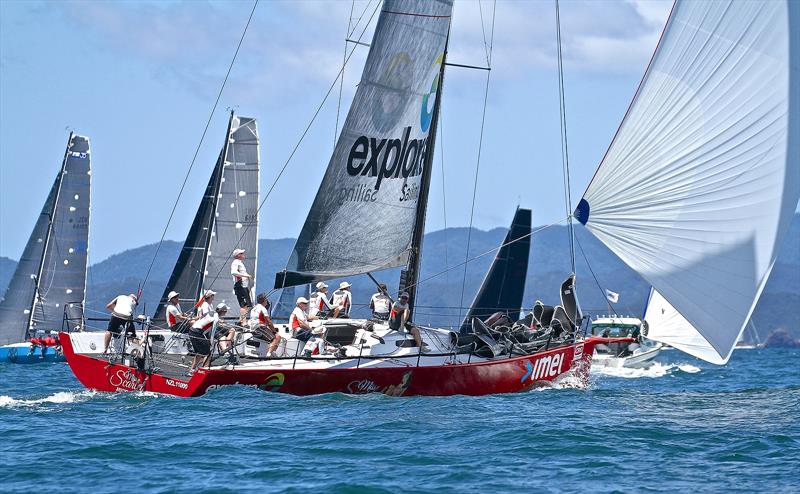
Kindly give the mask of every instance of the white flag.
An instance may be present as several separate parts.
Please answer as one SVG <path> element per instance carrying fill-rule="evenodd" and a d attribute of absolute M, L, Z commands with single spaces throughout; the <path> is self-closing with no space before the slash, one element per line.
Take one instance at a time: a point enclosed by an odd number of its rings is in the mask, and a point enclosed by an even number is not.
<path fill-rule="evenodd" d="M 605 293 L 607 298 L 609 302 L 613 303 L 617 303 L 619 299 L 619 293 L 614 292 L 608 289 L 605 289 Z"/>

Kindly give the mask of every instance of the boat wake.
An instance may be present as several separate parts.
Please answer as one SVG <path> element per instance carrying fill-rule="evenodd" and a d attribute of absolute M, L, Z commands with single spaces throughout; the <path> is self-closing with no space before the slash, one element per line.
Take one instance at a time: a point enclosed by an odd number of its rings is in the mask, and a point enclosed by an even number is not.
<path fill-rule="evenodd" d="M 674 374 L 679 372 L 691 374 L 698 373 L 702 369 L 690 364 L 665 364 L 657 362 L 645 369 L 633 368 L 618 368 L 602 366 L 592 366 L 592 374 L 597 375 L 625 378 L 656 378 Z"/>
<path fill-rule="evenodd" d="M 37 399 L 19 399 L 4 395 L 0 395 L 0 408 L 34 407 L 46 404 L 67 404 L 84 402 L 90 399 L 98 393 L 94 391 L 87 390 L 79 392 L 72 392 L 68 391 L 58 392 L 46 397 Z"/>

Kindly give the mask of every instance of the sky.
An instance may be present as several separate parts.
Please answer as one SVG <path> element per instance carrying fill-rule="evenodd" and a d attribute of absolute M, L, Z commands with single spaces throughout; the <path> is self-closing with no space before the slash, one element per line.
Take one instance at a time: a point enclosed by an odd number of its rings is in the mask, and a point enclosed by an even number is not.
<path fill-rule="evenodd" d="M 138 2 L 70 1 L 47 2 L 4 0 L 0 2 L 0 255 L 18 259 L 59 167 L 70 130 L 90 137 L 92 149 L 92 214 L 90 232 L 90 264 L 124 250 L 159 241 L 253 4 L 249 1 Z M 333 149 L 339 108 L 339 128 L 358 82 L 368 49 L 357 46 L 344 71 L 341 105 L 337 85 L 277 183 L 276 178 L 342 66 L 349 19 L 358 24 L 352 37 L 369 42 L 375 21 L 363 28 L 376 3 L 372 1 L 260 1 L 165 238 L 183 241 L 224 139 L 228 108 L 258 119 L 262 160 L 261 197 L 275 185 L 261 212 L 260 232 L 263 238 L 295 237 L 299 233 Z M 455 1 L 448 58 L 453 63 L 485 66 L 494 8 L 492 59 L 473 225 L 484 230 L 509 224 L 517 205 L 533 209 L 534 224 L 549 224 L 564 219 L 554 3 L 549 1 Z M 671 0 L 562 1 L 561 12 L 569 151 L 573 203 L 579 199 L 599 163 L 632 98 L 669 13 Z M 428 231 L 469 224 L 487 72 L 453 67 L 447 69 L 426 227 Z"/>

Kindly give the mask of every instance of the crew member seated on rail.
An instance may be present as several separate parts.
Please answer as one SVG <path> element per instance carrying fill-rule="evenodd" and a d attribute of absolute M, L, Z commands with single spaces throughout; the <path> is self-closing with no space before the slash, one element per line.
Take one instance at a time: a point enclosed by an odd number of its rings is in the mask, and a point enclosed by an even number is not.
<path fill-rule="evenodd" d="M 236 332 L 223 323 L 221 325 L 219 320 L 227 314 L 228 308 L 224 303 L 220 303 L 217 307 L 215 312 L 209 313 L 203 316 L 194 322 L 188 334 L 191 345 L 193 360 L 189 373 L 193 373 L 199 366 L 206 366 L 210 363 L 211 349 L 211 341 L 212 333 L 219 335 L 223 335 L 219 338 L 220 344 L 220 350 L 224 351 L 229 348 Z"/>
<path fill-rule="evenodd" d="M 174 291 L 170 291 L 167 297 L 169 303 L 166 309 L 166 321 L 169 329 L 173 329 L 177 325 L 181 324 L 189 319 L 189 318 L 181 309 L 179 301 L 179 293 Z"/>
<path fill-rule="evenodd" d="M 269 313 L 270 303 L 265 293 L 262 293 L 257 296 L 257 303 L 250 313 L 249 326 L 252 333 L 257 337 L 267 342 L 271 342 L 267 352 L 267 356 L 275 356 L 275 353 L 281 341 L 281 338 L 273 324 Z"/>
<path fill-rule="evenodd" d="M 316 285 L 316 291 L 311 296 L 309 300 L 309 309 L 308 314 L 311 316 L 316 316 L 319 318 L 323 318 L 331 311 L 332 307 L 327 295 L 328 285 L 323 282 L 318 282 Z"/>
<path fill-rule="evenodd" d="M 135 331 L 133 327 L 133 312 L 138 302 L 138 297 L 134 294 L 128 295 L 119 295 L 106 305 L 107 309 L 112 313 L 104 338 L 104 355 L 108 350 L 112 335 L 120 335 L 124 328 L 126 333 L 132 332 L 135 337 Z"/>
<path fill-rule="evenodd" d="M 391 300 L 387 292 L 387 288 L 385 284 L 382 283 L 378 285 L 379 291 L 372 295 L 369 306 L 372 311 L 373 319 L 385 321 L 388 320 L 391 308 Z"/>
<path fill-rule="evenodd" d="M 301 341 L 308 341 L 313 334 L 309 321 L 312 320 L 317 319 L 316 316 L 309 316 L 307 312 L 309 304 L 309 301 L 304 297 L 299 297 L 296 302 L 296 306 L 293 310 L 289 318 L 289 325 L 295 338 Z"/>
<path fill-rule="evenodd" d="M 332 315 L 333 318 L 342 317 L 349 317 L 352 304 L 352 294 L 350 291 L 351 283 L 344 281 L 339 284 L 339 289 L 334 292 L 332 304 L 333 308 Z"/>
<path fill-rule="evenodd" d="M 413 337 L 417 346 L 421 352 L 428 352 L 427 345 L 424 344 L 419 330 L 416 326 L 408 324 L 410 317 L 409 295 L 407 292 L 403 292 L 392 306 L 389 318 L 389 328 L 398 331 L 409 331 Z M 410 331 L 408 328 L 410 325 Z"/>
<path fill-rule="evenodd" d="M 240 307 L 239 322 L 241 326 L 244 326 L 247 315 L 253 305 L 250 294 L 249 281 L 254 277 L 247 272 L 244 262 L 246 254 L 246 250 L 236 248 L 232 254 L 234 258 L 231 265 L 231 274 L 233 278 L 234 286 L 234 292 Z"/>

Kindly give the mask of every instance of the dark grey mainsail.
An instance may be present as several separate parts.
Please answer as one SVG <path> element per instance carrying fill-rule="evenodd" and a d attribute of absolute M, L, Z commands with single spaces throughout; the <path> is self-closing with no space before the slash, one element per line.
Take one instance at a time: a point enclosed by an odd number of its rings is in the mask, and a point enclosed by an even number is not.
<path fill-rule="evenodd" d="M 234 308 L 238 306 L 233 290 L 233 282 L 230 274 L 231 254 L 235 248 L 245 249 L 248 253 L 244 262 L 249 274 L 256 276 L 258 227 L 259 169 L 259 144 L 256 120 L 252 118 L 232 116 L 230 138 L 223 166 L 213 230 L 209 244 L 205 273 L 206 277 L 203 288 L 217 291 L 216 301 L 226 303 Z M 255 291 L 255 280 L 250 280 L 249 285 Z"/>
<path fill-rule="evenodd" d="M 523 300 L 525 282 L 527 275 L 530 247 L 532 210 L 518 208 L 509 230 L 488 271 L 461 327 L 462 331 L 466 331 L 470 326 L 472 319 L 476 317 L 482 319 L 498 311 L 505 312 L 514 322 L 518 319 Z"/>
<path fill-rule="evenodd" d="M 276 275 L 276 287 L 296 285 L 403 265 L 408 261 L 423 180 L 423 173 L 434 136 L 431 130 L 439 89 L 439 80 L 450 23 L 452 1 L 387 0 L 380 15 L 359 86 L 316 197 L 287 265 L 287 270 Z"/>
<path fill-rule="evenodd" d="M 88 138 L 70 134 L 61 169 L 52 187 L 0 306 L 0 344 L 16 343 L 26 340 L 37 330 L 60 330 L 66 305 L 74 303 L 81 307 L 85 298 L 90 202 L 90 147 Z"/>
<path fill-rule="evenodd" d="M 212 289 L 219 292 L 218 301 L 234 301 L 229 267 L 232 250 L 238 246 L 248 251 L 248 259 L 244 262 L 249 272 L 254 275 L 257 257 L 258 214 L 259 162 L 257 126 L 255 119 L 235 116 L 231 113 L 225 141 L 186 239 L 154 317 L 158 321 L 164 321 L 168 293 L 173 290 L 179 293 L 183 310 L 187 310 L 194 305 L 203 289 Z"/>

